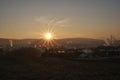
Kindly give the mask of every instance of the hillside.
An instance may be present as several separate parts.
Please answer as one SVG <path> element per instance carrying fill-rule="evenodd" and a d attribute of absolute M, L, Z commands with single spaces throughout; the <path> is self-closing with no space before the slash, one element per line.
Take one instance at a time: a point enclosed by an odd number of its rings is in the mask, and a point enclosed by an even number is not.
<path fill-rule="evenodd" d="M 81 47 L 79 46 L 84 47 L 94 47 L 99 46 L 104 44 L 104 41 L 99 39 L 84 38 L 67 38 L 63 39 L 55 39 L 54 41 L 60 45 L 65 46 L 71 46 L 69 47 L 74 46 L 72 47 L 76 46 L 74 47 Z M 39 42 L 40 44 L 41 40 L 42 39 L 4 39 L 0 38 L 0 46 L 10 45 L 8 44 L 10 44 L 9 40 L 12 40 L 13 41 L 13 45 L 16 46 L 24 46 L 32 44 Z"/>

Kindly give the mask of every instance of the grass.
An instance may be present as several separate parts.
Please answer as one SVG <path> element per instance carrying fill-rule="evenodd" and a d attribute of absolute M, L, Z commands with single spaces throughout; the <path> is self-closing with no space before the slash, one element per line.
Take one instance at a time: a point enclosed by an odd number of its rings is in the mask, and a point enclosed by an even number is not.
<path fill-rule="evenodd" d="M 2 56 L 4 55 L 0 56 L 0 80 L 120 80 L 120 64 L 119 62 L 115 63 L 117 61 L 113 59 L 108 60 L 110 59 L 109 58 L 106 60 L 96 60 L 92 61 L 87 59 L 88 60 L 71 59 L 60 57 L 40 56 L 42 57 L 28 57 L 30 56 L 23 57 L 19 57 L 19 58 L 15 56 L 6 55 Z M 117 58 L 117 60 L 120 60 L 120 59 Z"/>

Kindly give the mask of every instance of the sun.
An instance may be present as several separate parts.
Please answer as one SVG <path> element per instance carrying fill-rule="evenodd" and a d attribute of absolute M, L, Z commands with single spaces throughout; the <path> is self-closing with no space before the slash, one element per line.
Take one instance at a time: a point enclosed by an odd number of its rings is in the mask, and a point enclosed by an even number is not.
<path fill-rule="evenodd" d="M 53 36 L 52 35 L 51 33 L 47 32 L 45 35 L 45 39 L 50 40 L 51 40 Z"/>

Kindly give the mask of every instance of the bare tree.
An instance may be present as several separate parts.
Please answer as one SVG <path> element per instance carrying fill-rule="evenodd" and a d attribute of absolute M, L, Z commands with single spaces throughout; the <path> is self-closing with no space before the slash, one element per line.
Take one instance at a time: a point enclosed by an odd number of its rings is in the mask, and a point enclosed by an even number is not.
<path fill-rule="evenodd" d="M 115 42 L 115 40 L 116 40 L 114 36 L 110 35 L 109 39 L 108 37 L 107 39 L 107 43 L 109 46 L 113 46 Z"/>

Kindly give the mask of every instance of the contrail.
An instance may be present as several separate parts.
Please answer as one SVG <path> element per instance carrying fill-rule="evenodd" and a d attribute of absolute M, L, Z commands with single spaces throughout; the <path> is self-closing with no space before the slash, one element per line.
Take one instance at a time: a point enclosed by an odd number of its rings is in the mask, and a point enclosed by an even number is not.
<path fill-rule="evenodd" d="M 49 26 L 56 27 L 68 27 L 69 19 L 67 18 L 61 19 L 60 21 L 60 19 L 55 17 L 51 19 L 47 17 L 43 16 L 41 17 L 35 17 L 35 21 L 40 23 L 46 25 L 46 27 L 51 27 Z"/>

